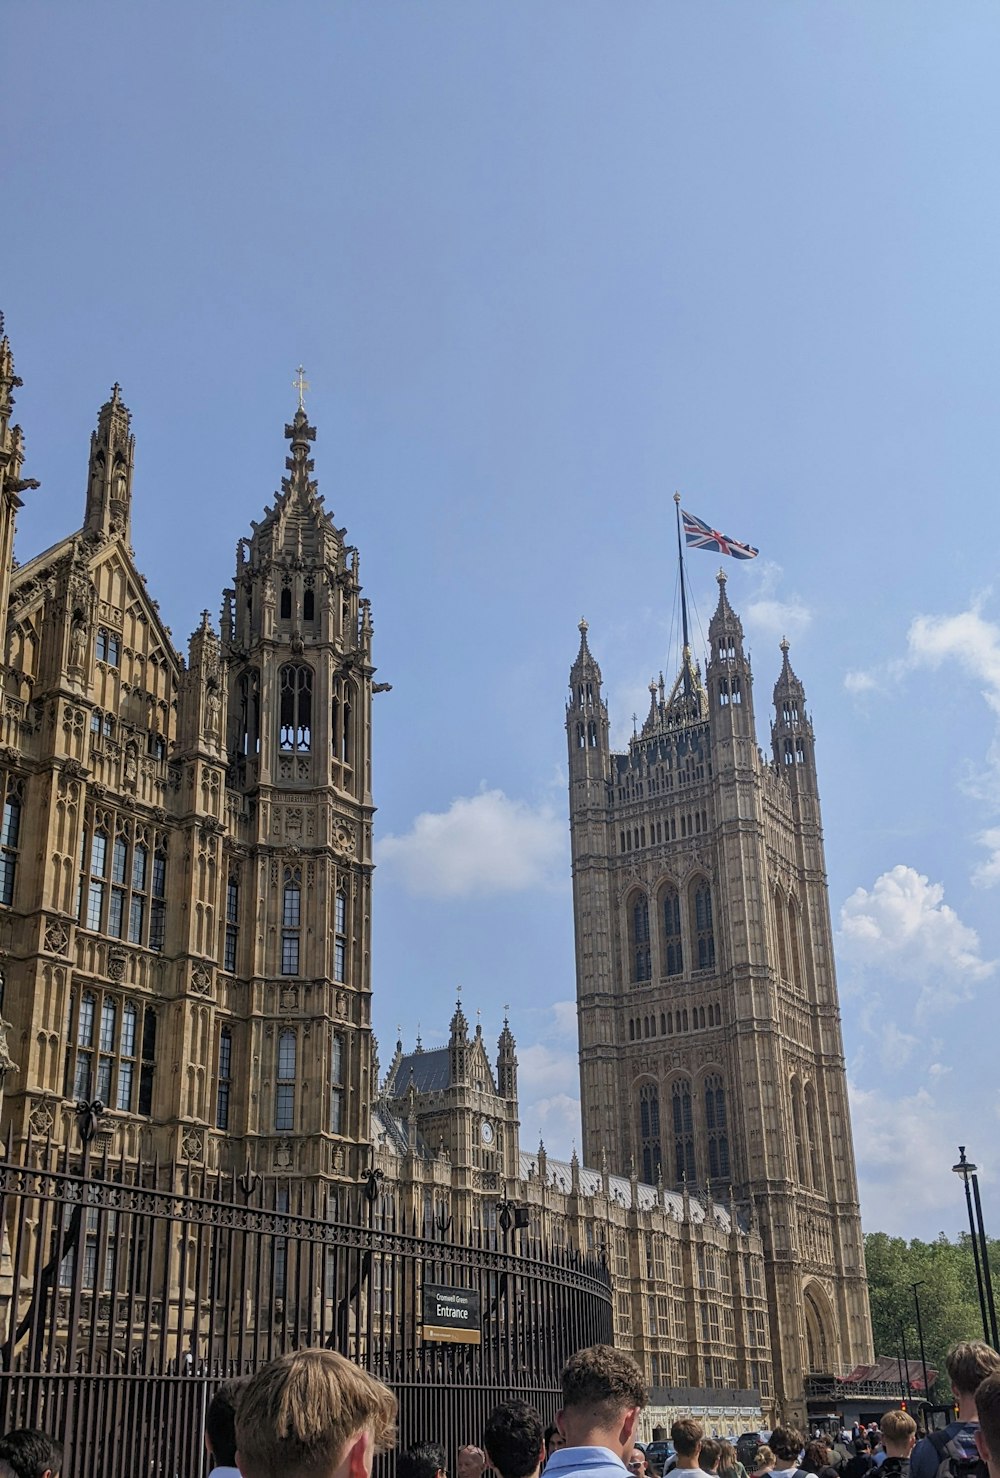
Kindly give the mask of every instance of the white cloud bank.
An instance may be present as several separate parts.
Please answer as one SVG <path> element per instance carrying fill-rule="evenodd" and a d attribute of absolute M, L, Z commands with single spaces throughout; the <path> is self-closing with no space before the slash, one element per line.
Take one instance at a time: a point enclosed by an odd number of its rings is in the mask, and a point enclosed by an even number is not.
<path fill-rule="evenodd" d="M 962 1136 L 956 1114 L 947 1110 L 924 1085 L 904 1097 L 891 1096 L 879 1087 L 860 1083 L 850 1076 L 849 1093 L 863 1225 L 867 1231 L 882 1231 L 895 1236 L 932 1238 L 941 1229 L 953 1235 L 961 1225 L 964 1208 L 950 1168 L 957 1156 L 956 1145 Z"/>
<path fill-rule="evenodd" d="M 539 1024 L 539 1040 L 518 1040 L 518 1080 L 521 1127 L 521 1149 L 534 1151 L 541 1136 L 549 1154 L 556 1158 L 569 1159 L 574 1146 L 582 1154 L 576 1001 L 559 1001 L 546 1009 Z"/>
<path fill-rule="evenodd" d="M 484 789 L 472 797 L 456 797 L 445 812 L 423 812 L 416 817 L 409 833 L 383 836 L 376 849 L 376 861 L 394 874 L 411 894 L 442 899 L 491 895 L 562 886 L 568 873 L 565 820 L 548 803 L 535 807 L 507 796 L 500 789 Z"/>
<path fill-rule="evenodd" d="M 878 878 L 870 890 L 860 887 L 845 901 L 840 914 L 839 945 L 846 961 L 862 976 L 874 968 L 912 987 L 917 1014 L 970 1000 L 978 983 L 995 972 L 996 962 L 982 958 L 978 934 L 944 900 L 944 888 L 909 866 L 898 864 Z"/>

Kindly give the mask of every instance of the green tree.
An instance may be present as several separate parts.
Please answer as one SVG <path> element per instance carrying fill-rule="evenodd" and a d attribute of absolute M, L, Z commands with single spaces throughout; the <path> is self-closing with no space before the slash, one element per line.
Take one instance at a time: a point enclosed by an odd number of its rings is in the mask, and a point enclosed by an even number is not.
<path fill-rule="evenodd" d="M 866 1234 L 864 1238 L 875 1353 L 895 1357 L 902 1348 L 901 1330 L 911 1363 L 921 1358 L 912 1284 L 921 1283 L 918 1292 L 928 1368 L 939 1371 L 932 1397 L 939 1402 L 950 1401 L 950 1388 L 944 1369 L 945 1354 L 951 1345 L 963 1339 L 983 1338 L 971 1241 L 967 1234 L 954 1243 L 941 1234 L 934 1242 L 907 1241 L 878 1232 Z M 1000 1244 L 989 1242 L 991 1269 L 1000 1273 Z"/>

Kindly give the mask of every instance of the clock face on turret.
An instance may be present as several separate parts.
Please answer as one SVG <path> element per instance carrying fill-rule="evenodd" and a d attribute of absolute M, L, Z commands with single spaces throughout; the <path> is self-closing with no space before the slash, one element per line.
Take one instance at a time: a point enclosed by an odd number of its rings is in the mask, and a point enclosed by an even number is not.
<path fill-rule="evenodd" d="M 488 1146 L 493 1144 L 495 1136 L 494 1128 L 491 1122 L 487 1120 L 483 1120 L 481 1124 L 480 1133 L 482 1143 Z"/>

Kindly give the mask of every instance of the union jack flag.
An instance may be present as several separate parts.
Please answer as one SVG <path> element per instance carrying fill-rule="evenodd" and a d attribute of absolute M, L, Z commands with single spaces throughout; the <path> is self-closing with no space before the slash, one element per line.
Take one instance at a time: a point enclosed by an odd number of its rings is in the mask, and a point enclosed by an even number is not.
<path fill-rule="evenodd" d="M 752 559 L 758 555 L 759 550 L 747 544 L 734 540 L 713 529 L 705 522 L 686 511 L 682 510 L 682 515 L 686 542 L 689 547 L 699 548 L 740 559 Z"/>

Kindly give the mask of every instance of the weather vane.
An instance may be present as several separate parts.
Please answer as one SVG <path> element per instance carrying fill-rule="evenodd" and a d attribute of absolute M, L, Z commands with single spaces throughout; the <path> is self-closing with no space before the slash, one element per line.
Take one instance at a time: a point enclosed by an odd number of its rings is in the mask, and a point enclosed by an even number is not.
<path fill-rule="evenodd" d="M 297 369 L 296 378 L 292 383 L 293 387 L 298 391 L 299 402 L 298 406 L 299 410 L 304 410 L 304 392 L 310 388 L 309 383 L 305 377 L 304 367 L 300 364 Z"/>

